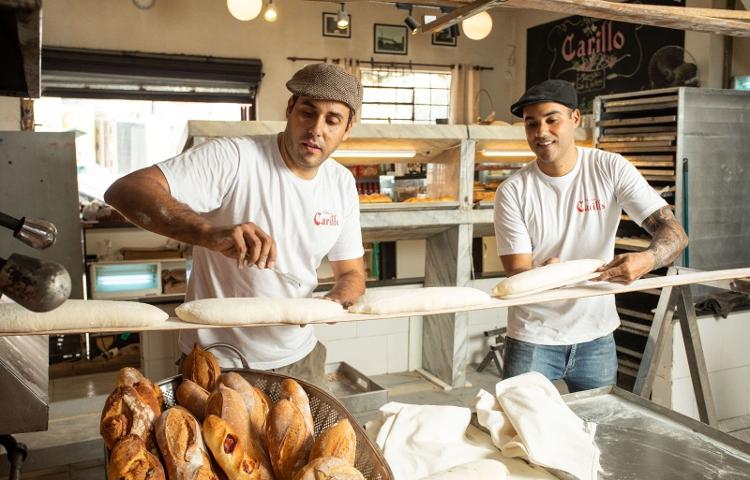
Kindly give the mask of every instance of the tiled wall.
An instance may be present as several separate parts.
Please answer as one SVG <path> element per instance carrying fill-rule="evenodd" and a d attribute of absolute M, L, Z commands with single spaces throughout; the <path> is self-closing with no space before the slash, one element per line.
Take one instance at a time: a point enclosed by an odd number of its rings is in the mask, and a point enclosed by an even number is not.
<path fill-rule="evenodd" d="M 704 351 L 711 389 L 718 419 L 725 419 L 750 414 L 750 349 L 747 344 L 750 337 L 750 312 L 731 313 L 728 318 L 700 317 L 698 323 L 702 345 Z M 688 368 L 684 345 L 679 325 L 675 324 L 673 332 L 673 352 L 671 366 L 671 408 L 694 418 L 698 418 L 697 406 Z"/>

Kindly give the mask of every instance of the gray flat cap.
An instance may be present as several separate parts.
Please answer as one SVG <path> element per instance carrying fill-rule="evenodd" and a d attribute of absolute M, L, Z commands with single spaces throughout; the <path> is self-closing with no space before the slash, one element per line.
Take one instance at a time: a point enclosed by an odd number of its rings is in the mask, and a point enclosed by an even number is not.
<path fill-rule="evenodd" d="M 355 113 L 360 111 L 363 95 L 363 89 L 361 83 L 352 75 L 335 65 L 331 64 L 318 63 L 308 65 L 297 71 L 285 85 L 293 94 L 317 100 L 329 100 L 336 101 L 346 104 Z"/>

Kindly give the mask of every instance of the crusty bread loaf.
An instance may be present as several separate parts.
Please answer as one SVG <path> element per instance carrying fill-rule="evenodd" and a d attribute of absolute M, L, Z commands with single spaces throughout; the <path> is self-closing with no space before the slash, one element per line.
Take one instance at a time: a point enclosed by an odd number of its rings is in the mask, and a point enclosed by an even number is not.
<path fill-rule="evenodd" d="M 354 465 L 356 452 L 356 435 L 348 419 L 344 418 L 323 432 L 314 442 L 310 455 L 310 461 L 323 457 L 337 457 L 342 459 L 351 465 Z"/>
<path fill-rule="evenodd" d="M 321 457 L 312 461 L 299 472 L 293 480 L 366 480 L 361 472 L 344 460 L 337 457 Z"/>
<path fill-rule="evenodd" d="M 164 469 L 157 456 L 148 451 L 144 442 L 141 438 L 136 435 L 131 434 L 124 437 L 116 444 L 112 450 L 110 455 L 107 475 L 109 480 L 166 480 Z"/>
<path fill-rule="evenodd" d="M 248 412 L 244 402 L 240 394 L 234 390 L 222 384 L 218 384 L 218 388 L 211 393 L 207 400 L 205 412 L 205 416 L 214 415 L 219 417 L 230 425 L 235 433 L 238 435 L 243 446 L 247 446 L 250 441 L 250 422 Z"/>
<path fill-rule="evenodd" d="M 111 450 L 118 441 L 129 434 L 135 434 L 143 440 L 149 450 L 153 450 L 154 446 L 153 437 L 153 429 L 156 416 L 152 408 L 148 406 L 133 387 L 126 385 L 120 385 L 114 389 L 105 402 L 100 421 L 100 433 L 107 448 Z"/>
<path fill-rule="evenodd" d="M 242 441 L 229 423 L 215 415 L 209 414 L 203 422 L 203 429 L 204 439 L 214 458 L 228 478 L 232 480 L 260 480 L 259 461 L 250 457 L 244 449 Z"/>
<path fill-rule="evenodd" d="M 309 455 L 313 442 L 313 438 L 303 414 L 293 402 L 287 399 L 280 399 L 272 408 L 266 423 L 266 435 L 270 458 L 276 480 L 292 480 L 297 473 L 308 463 Z"/>
<path fill-rule="evenodd" d="M 221 372 L 218 361 L 214 355 L 202 349 L 198 343 L 196 343 L 192 352 L 183 360 L 182 367 L 183 380 L 187 379 L 194 382 L 209 392 L 213 391 Z"/>
<path fill-rule="evenodd" d="M 188 410 L 200 421 L 204 420 L 206 407 L 209 396 L 209 392 L 204 389 L 194 382 L 190 380 L 183 380 L 178 387 L 176 391 L 176 400 L 178 404 Z"/>
<path fill-rule="evenodd" d="M 118 371 L 117 377 L 116 379 L 117 385 L 128 385 L 134 387 L 149 404 L 151 407 L 151 404 L 147 398 L 146 392 L 149 391 L 152 393 L 159 411 L 156 416 L 160 414 L 163 403 L 163 395 L 161 389 L 149 379 L 142 374 L 139 370 L 131 367 L 124 367 Z"/>
<path fill-rule="evenodd" d="M 303 416 L 311 434 L 314 435 L 314 422 L 313 420 L 308 396 L 300 384 L 291 378 L 286 378 L 281 383 L 281 390 L 278 398 L 286 398 L 293 402 L 299 409 Z"/>
<path fill-rule="evenodd" d="M 236 391 L 241 395 L 250 416 L 251 430 L 251 434 L 261 437 L 265 437 L 265 422 L 269 412 L 271 403 L 269 398 L 263 391 L 252 385 L 241 375 L 235 372 L 226 372 L 221 375 L 218 382 Z M 263 443 L 265 449 L 265 441 Z"/>
<path fill-rule="evenodd" d="M 212 470 L 209 456 L 204 445 L 199 422 L 192 415 L 189 411 L 181 407 L 177 406 L 165 411 L 158 420 L 156 426 L 156 437 L 164 462 L 168 474 L 169 480 L 218 480 L 217 476 Z"/>

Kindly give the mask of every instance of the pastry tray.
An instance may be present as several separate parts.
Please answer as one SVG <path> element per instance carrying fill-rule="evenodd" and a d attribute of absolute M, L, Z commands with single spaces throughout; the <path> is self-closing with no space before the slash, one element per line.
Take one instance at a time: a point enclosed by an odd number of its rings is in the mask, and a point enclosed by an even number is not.
<path fill-rule="evenodd" d="M 374 382 L 362 373 L 344 362 L 326 364 L 326 372 L 328 379 L 328 387 L 332 394 L 352 413 L 358 413 L 377 410 L 388 401 L 388 391 Z"/>

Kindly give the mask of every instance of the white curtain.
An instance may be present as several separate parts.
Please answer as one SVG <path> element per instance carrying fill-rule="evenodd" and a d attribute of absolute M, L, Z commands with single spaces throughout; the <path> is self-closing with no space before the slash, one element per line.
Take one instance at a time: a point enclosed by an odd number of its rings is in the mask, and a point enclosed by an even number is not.
<path fill-rule="evenodd" d="M 462 64 L 452 66 L 451 73 L 450 124 L 465 124 L 476 123 L 477 117 L 479 113 L 478 98 L 480 87 L 479 75 L 472 65 Z"/>

